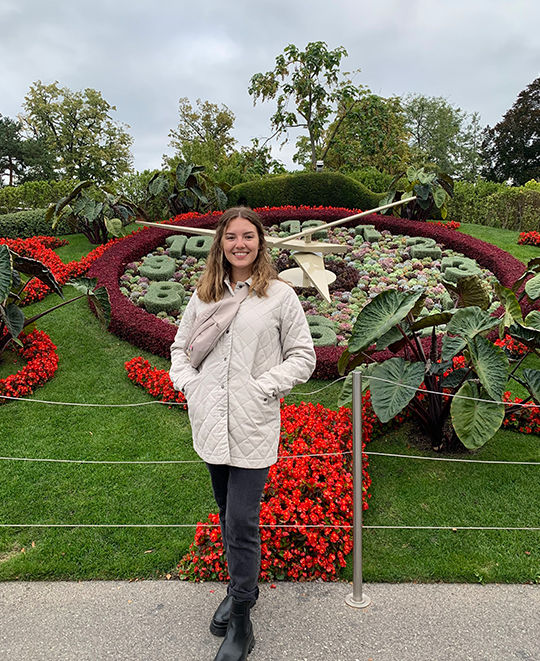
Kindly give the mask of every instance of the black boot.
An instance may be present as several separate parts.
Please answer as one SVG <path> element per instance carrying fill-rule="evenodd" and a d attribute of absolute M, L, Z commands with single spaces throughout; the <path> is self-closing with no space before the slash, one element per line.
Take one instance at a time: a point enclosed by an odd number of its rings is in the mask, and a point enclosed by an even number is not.
<path fill-rule="evenodd" d="M 228 625 L 232 606 L 233 595 L 227 594 L 216 610 L 212 619 L 210 626 L 210 631 L 214 636 L 222 637 L 226 635 Z"/>
<path fill-rule="evenodd" d="M 229 622 L 224 640 L 214 660 L 215 661 L 246 661 L 255 644 L 252 624 L 250 620 L 250 602 L 246 601 L 239 601 L 233 597 Z"/>

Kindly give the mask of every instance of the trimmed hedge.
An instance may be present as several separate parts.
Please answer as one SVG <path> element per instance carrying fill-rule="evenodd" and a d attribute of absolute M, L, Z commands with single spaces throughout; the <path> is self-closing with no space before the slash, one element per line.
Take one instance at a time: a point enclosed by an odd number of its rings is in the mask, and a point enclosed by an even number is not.
<path fill-rule="evenodd" d="M 51 203 L 56 202 L 70 193 L 79 182 L 72 180 L 68 180 L 64 179 L 59 181 L 35 181 L 27 182 L 18 186 L 7 186 L 0 189 L 0 213 L 6 214 L 29 209 L 41 209 L 46 207 Z"/>
<path fill-rule="evenodd" d="M 378 207 L 382 195 L 371 191 L 361 183 L 340 173 L 330 172 L 321 173 L 301 173 L 272 177 L 245 183 L 234 186 L 228 193 L 228 207 L 237 206 L 243 204 L 253 208 L 260 207 L 303 206 L 327 206 L 366 210 Z"/>
<path fill-rule="evenodd" d="M 454 196 L 448 207 L 448 219 L 466 223 L 472 223 L 518 231 L 536 230 L 540 224 L 540 184 L 534 181 L 529 182 L 523 186 L 515 187 L 482 180 L 476 183 L 456 182 L 454 189 Z"/>
<path fill-rule="evenodd" d="M 59 236 L 74 233 L 65 221 L 61 221 L 53 231 L 51 222 L 45 222 L 46 209 L 32 209 L 29 210 L 0 215 L 0 237 L 13 239 L 20 238 L 30 238 L 36 236 Z"/>
<path fill-rule="evenodd" d="M 174 235 L 170 231 L 151 228 L 145 228 L 116 243 L 91 265 L 88 277 L 97 277 L 100 285 L 106 286 L 111 300 L 112 312 L 110 331 L 134 345 L 166 358 L 170 358 L 170 348 L 176 332 L 176 327 L 150 314 L 135 305 L 120 292 L 119 279 L 128 263 L 138 260 L 159 246 L 164 245 L 166 237 Z M 414 236 L 428 236 L 450 248 L 476 260 L 480 265 L 492 271 L 504 286 L 509 287 L 521 276 L 525 269 L 525 265 L 503 250 L 482 241 L 438 225 L 376 215 L 372 215 L 362 220 L 373 225 L 380 231 L 386 229 L 395 234 Z M 257 209 L 266 225 L 278 224 L 292 217 L 300 220 L 316 218 L 328 222 L 352 215 L 351 210 L 340 208 L 282 208 L 276 209 Z M 317 363 L 313 378 L 330 379 L 337 378 L 337 362 L 344 347 L 316 347 Z M 177 217 L 173 222 L 198 227 L 210 228 L 215 226 L 222 213 L 214 212 L 197 218 L 194 213 Z M 356 221 L 349 221 L 343 226 L 354 226 Z"/>

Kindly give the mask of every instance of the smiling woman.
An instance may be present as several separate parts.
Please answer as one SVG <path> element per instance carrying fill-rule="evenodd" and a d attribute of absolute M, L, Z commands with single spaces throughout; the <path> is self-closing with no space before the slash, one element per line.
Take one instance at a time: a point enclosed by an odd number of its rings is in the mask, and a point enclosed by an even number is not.
<path fill-rule="evenodd" d="M 230 208 L 220 218 L 204 272 L 182 316 L 171 350 L 170 377 L 175 389 L 183 392 L 187 401 L 194 448 L 208 468 L 217 505 L 230 579 L 227 595 L 212 618 L 210 630 L 215 636 L 225 636 L 215 661 L 242 661 L 255 645 L 249 611 L 260 595 L 257 583 L 261 565 L 261 543 L 259 529 L 260 502 L 270 467 L 276 463 L 280 436 L 280 399 L 288 394 L 294 386 L 309 380 L 316 363 L 312 339 L 304 312 L 293 289 L 279 279 L 271 261 L 260 217 L 249 208 Z M 195 344 L 204 345 L 196 357 Z"/>

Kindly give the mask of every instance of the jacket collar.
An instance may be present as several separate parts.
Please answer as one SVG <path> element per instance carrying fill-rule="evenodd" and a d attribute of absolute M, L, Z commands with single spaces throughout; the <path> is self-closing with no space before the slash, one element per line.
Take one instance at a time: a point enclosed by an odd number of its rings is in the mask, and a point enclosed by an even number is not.
<path fill-rule="evenodd" d="M 232 288 L 230 282 L 229 276 L 226 276 L 224 280 L 227 289 L 232 296 L 234 296 L 235 292 Z M 238 285 L 246 285 L 250 286 L 252 283 L 252 278 L 250 277 L 244 282 L 240 281 L 236 283 L 238 288 Z"/>

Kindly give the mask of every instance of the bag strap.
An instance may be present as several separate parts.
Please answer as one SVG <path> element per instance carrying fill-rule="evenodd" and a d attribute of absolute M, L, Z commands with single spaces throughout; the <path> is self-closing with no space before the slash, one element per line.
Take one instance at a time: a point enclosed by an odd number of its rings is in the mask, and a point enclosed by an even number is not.
<path fill-rule="evenodd" d="M 198 365 L 208 355 L 224 332 L 228 329 L 236 315 L 241 304 L 249 294 L 249 285 L 244 285 L 237 289 L 232 297 L 225 298 L 210 306 L 195 318 L 191 331 L 184 348 L 186 354 L 191 357 L 191 354 L 196 354 Z"/>

